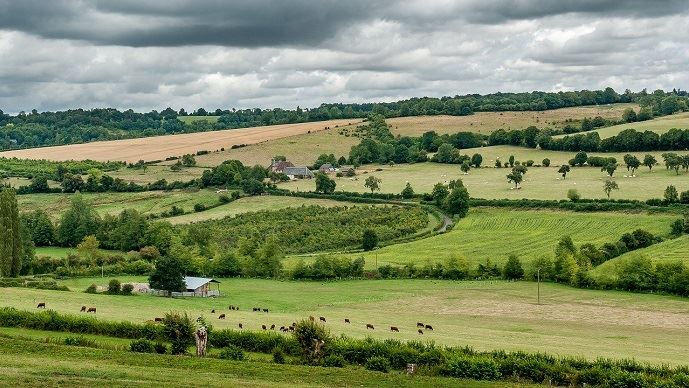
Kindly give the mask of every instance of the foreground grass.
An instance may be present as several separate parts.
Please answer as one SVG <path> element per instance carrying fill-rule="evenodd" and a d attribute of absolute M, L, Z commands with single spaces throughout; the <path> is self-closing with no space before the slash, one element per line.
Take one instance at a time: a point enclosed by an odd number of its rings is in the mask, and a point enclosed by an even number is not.
<path fill-rule="evenodd" d="M 674 365 L 689 363 L 689 346 L 686 341 L 686 328 L 689 323 L 689 300 L 675 297 L 609 291 L 583 290 L 555 284 L 541 284 L 541 305 L 536 305 L 536 284 L 529 282 L 463 282 L 420 280 L 313 282 L 288 282 L 252 279 L 220 279 L 222 296 L 216 299 L 208 298 L 171 299 L 145 295 L 127 296 L 94 295 L 82 293 L 10 288 L 2 289 L 1 306 L 12 306 L 20 309 L 35 310 L 37 301 L 46 302 L 48 307 L 62 313 L 77 314 L 82 305 L 98 307 L 97 319 L 143 322 L 171 311 L 184 311 L 194 317 L 203 316 L 217 328 L 235 328 L 241 322 L 246 330 L 260 330 L 262 324 L 287 325 L 310 315 L 327 317 L 327 328 L 335 335 L 343 334 L 356 338 L 365 338 L 433 341 L 438 345 L 471 346 L 478 350 L 494 350 L 523 351 L 586 357 L 632 358 L 656 364 L 664 363 Z M 109 278 L 71 279 L 63 283 L 79 291 L 92 283 L 105 286 Z M 415 326 L 417 321 L 432 324 L 436 330 L 417 335 Z M 145 278 L 120 277 L 122 282 L 145 282 Z M 250 310 L 255 306 L 270 308 L 270 313 L 255 313 Z M 399 326 L 400 333 L 390 333 L 389 326 Z M 240 311 L 228 311 L 229 304 L 240 306 Z M 366 330 L 365 323 L 373 324 L 376 330 Z M 227 319 L 217 319 L 220 312 L 227 314 Z M 343 318 L 349 318 L 352 324 L 345 324 Z"/>
<path fill-rule="evenodd" d="M 205 358 L 135 354 L 129 352 L 53 345 L 28 341 L 0 338 L 0 372 L 3 386 L 96 386 L 105 385 L 113 387 L 148 386 L 215 386 L 290 387 L 297 386 L 312 387 L 351 386 L 353 382 L 361 386 L 382 387 L 433 387 L 450 385 L 460 387 L 508 387 L 527 386 L 519 384 L 486 382 L 418 376 L 410 378 L 400 373 L 385 374 L 367 371 L 359 368 L 328 368 L 282 365 L 265 362 L 236 362 Z"/>

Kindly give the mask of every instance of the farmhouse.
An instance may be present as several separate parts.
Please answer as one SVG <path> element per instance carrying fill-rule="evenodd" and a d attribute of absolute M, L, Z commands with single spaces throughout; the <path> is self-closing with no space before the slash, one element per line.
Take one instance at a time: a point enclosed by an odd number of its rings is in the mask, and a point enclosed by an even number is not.
<path fill-rule="evenodd" d="M 274 173 L 283 173 L 286 167 L 294 167 L 294 164 L 288 161 L 277 161 L 273 159 L 269 167 L 269 170 Z"/>
<path fill-rule="evenodd" d="M 337 170 L 335 168 L 332 164 L 327 163 L 322 165 L 321 166 L 319 169 L 320 172 L 325 173 L 333 173 Z"/>
<path fill-rule="evenodd" d="M 292 180 L 297 179 L 310 179 L 314 177 L 313 171 L 310 171 L 308 167 L 286 167 L 283 172 L 285 174 Z"/>

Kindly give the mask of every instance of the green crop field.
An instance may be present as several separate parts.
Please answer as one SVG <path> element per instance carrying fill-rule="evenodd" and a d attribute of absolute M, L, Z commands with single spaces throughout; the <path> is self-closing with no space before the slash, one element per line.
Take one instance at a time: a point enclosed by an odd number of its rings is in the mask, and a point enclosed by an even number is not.
<path fill-rule="evenodd" d="M 489 208 L 473 208 L 467 217 L 459 221 L 452 230 L 446 233 L 411 242 L 384 247 L 372 252 L 351 254 L 352 257 L 365 256 L 367 268 L 374 267 L 377 259 L 378 265 L 390 264 L 403 265 L 411 263 L 421 267 L 430 261 L 444 261 L 453 256 L 464 257 L 472 267 L 489 259 L 493 262 L 504 263 L 510 254 L 517 254 L 525 264 L 542 255 L 552 255 L 558 240 L 565 235 L 570 235 L 576 244 L 591 243 L 599 244 L 616 241 L 622 234 L 641 228 L 658 235 L 666 235 L 670 233 L 670 224 L 679 216 L 658 214 L 592 213 L 582 213 L 540 210 L 512 210 Z M 288 264 L 295 262 L 297 258 L 290 258 Z"/>
<path fill-rule="evenodd" d="M 336 335 L 341 333 L 353 337 L 394 338 L 402 340 L 427 340 L 446 345 L 468 345 L 480 350 L 504 349 L 529 351 L 565 355 L 579 355 L 590 359 L 598 357 L 633 358 L 654 363 L 680 364 L 689 362 L 689 347 L 684 339 L 689 318 L 689 301 L 681 298 L 607 291 L 584 290 L 548 283 L 541 285 L 541 305 L 536 305 L 536 284 L 531 282 L 463 282 L 420 280 L 366 280 L 331 282 L 284 282 L 254 279 L 220 279 L 222 296 L 216 299 L 208 298 L 171 299 L 146 295 L 126 296 L 93 295 L 80 292 L 92 283 L 104 285 L 109 279 L 94 278 L 64 281 L 77 292 L 66 292 L 12 288 L 3 289 L 1 305 L 33 310 L 37 301 L 46 302 L 48 307 L 62 313 L 77 313 L 82 305 L 97 306 L 97 319 L 143 322 L 170 311 L 186 311 L 194 317 L 203 315 L 217 328 L 236 328 L 241 321 L 246 330 L 259 330 L 262 324 L 284 325 L 311 315 L 327 317 L 327 328 Z M 426 332 L 422 337 L 416 333 L 416 321 L 432 324 L 435 330 Z M 227 313 L 227 320 L 219 320 L 211 309 Z M 270 313 L 250 312 L 253 306 L 268 308 Z M 122 281 L 144 282 L 146 278 L 122 277 Z M 399 334 L 388 331 L 391 324 L 400 327 Z M 240 311 L 228 311 L 228 304 L 239 305 Z M 376 330 L 365 330 L 365 323 L 373 324 Z M 343 318 L 349 318 L 352 324 L 345 324 Z"/>
<path fill-rule="evenodd" d="M 642 132 L 647 130 L 662 134 L 673 128 L 678 128 L 685 129 L 689 128 L 689 112 L 684 112 L 671 115 L 659 117 L 651 120 L 641 122 L 629 123 L 598 129 L 594 132 L 598 132 L 601 138 L 606 138 L 614 136 L 626 129 L 632 128 Z"/>
<path fill-rule="evenodd" d="M 339 201 L 323 199 L 312 199 L 293 197 L 271 196 L 253 196 L 239 199 L 233 202 L 200 212 L 187 214 L 179 216 L 167 218 L 166 220 L 174 224 L 181 224 L 222 218 L 248 212 L 268 210 L 277 210 L 292 207 L 296 207 L 304 205 L 313 205 L 327 207 L 338 206 L 342 206 L 347 203 Z"/>
<path fill-rule="evenodd" d="M 144 214 L 156 214 L 170 210 L 173 205 L 188 211 L 193 211 L 194 204 L 199 203 L 209 206 L 217 204 L 219 195 L 213 190 L 176 190 L 171 192 L 157 191 L 151 191 L 136 193 L 81 193 L 82 197 L 96 209 L 101 215 L 108 214 L 118 214 L 125 209 L 135 209 Z M 56 218 L 69 207 L 71 199 L 74 194 L 34 194 L 18 196 L 20 211 L 29 211 L 39 209 L 46 211 L 51 217 Z"/>
<path fill-rule="evenodd" d="M 489 167 L 471 170 L 467 176 L 462 173 L 458 165 L 433 163 L 403 164 L 393 166 L 381 165 L 366 166 L 358 171 L 358 175 L 353 178 L 344 177 L 334 178 L 337 184 L 336 191 L 366 192 L 370 190 L 363 185 L 369 174 L 381 179 L 380 191 L 384 193 L 400 193 L 408 181 L 417 193 L 431 192 L 436 183 L 446 183 L 455 179 L 462 179 L 472 197 L 494 199 L 519 199 L 523 198 L 538 199 L 565 199 L 569 189 L 576 189 L 583 198 L 606 198 L 603 188 L 607 175 L 598 168 L 588 167 L 573 168 L 564 180 L 557 172 L 558 167 L 530 167 L 520 190 L 514 190 L 513 185 L 507 181 L 506 176 L 511 169 Z M 625 177 L 628 172 L 620 165 L 614 175 L 614 180 L 619 184 L 619 189 L 611 194 L 611 198 L 638 199 L 661 198 L 667 185 L 675 185 L 679 191 L 689 190 L 688 173 L 682 172 L 678 175 L 658 165 L 651 173 L 646 167 L 638 169 L 634 178 Z M 297 191 L 315 191 L 315 180 L 297 180 L 280 184 L 279 187 Z"/>
<path fill-rule="evenodd" d="M 445 115 L 431 116 L 416 116 L 392 118 L 386 120 L 391 126 L 392 133 L 404 136 L 419 136 L 426 131 L 433 130 L 440 134 L 465 131 L 488 134 L 498 129 L 523 129 L 529 126 L 535 126 L 539 128 L 562 128 L 566 125 L 578 125 L 582 119 L 600 116 L 606 119 L 620 120 L 624 110 L 630 107 L 638 111 L 639 107 L 637 104 L 609 104 L 611 105 L 589 106 L 565 108 L 543 111 L 533 111 L 479 112 L 466 116 L 449 116 Z"/>

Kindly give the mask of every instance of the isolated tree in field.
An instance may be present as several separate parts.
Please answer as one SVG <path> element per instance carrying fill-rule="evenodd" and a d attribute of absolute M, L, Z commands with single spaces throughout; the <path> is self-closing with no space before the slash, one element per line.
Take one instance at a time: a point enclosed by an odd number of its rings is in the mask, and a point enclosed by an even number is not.
<path fill-rule="evenodd" d="M 186 167 L 191 167 L 195 166 L 197 162 L 196 161 L 194 155 L 189 154 L 185 154 L 182 158 L 182 164 Z"/>
<path fill-rule="evenodd" d="M 527 173 L 528 169 L 529 168 L 525 165 L 517 165 L 512 169 L 519 172 L 523 175 L 524 175 Z"/>
<path fill-rule="evenodd" d="M 500 160 L 498 159 L 497 158 L 494 164 L 495 167 L 497 168 L 501 168 L 502 166 L 502 164 Z"/>
<path fill-rule="evenodd" d="M 152 289 L 159 290 L 163 290 L 171 292 L 179 292 L 184 291 L 185 287 L 184 278 L 184 265 L 181 260 L 173 256 L 161 257 L 156 263 L 154 272 L 149 277 L 149 284 Z"/>
<path fill-rule="evenodd" d="M 511 254 L 513 255 L 509 255 L 508 259 L 503 269 L 503 275 L 505 279 L 510 280 L 521 280 L 524 276 L 524 271 L 521 262 L 516 255 Z"/>
<path fill-rule="evenodd" d="M 465 175 L 466 173 L 467 175 L 471 168 L 468 162 L 466 160 L 465 163 L 464 161 L 460 167 L 461 170 Z"/>
<path fill-rule="evenodd" d="M 519 189 L 519 185 L 523 180 L 523 175 L 520 171 L 513 168 L 511 172 L 506 176 L 508 181 L 509 182 L 514 183 L 515 187 L 515 189 Z"/>
<path fill-rule="evenodd" d="M 617 168 L 617 165 L 614 163 L 609 163 L 607 164 L 601 168 L 601 171 L 603 171 L 607 173 L 609 177 L 612 177 L 614 173 Z"/>
<path fill-rule="evenodd" d="M 480 167 L 482 163 L 483 159 L 481 154 L 476 153 L 472 155 L 471 160 L 471 165 L 472 165 L 476 168 L 480 168 Z"/>
<path fill-rule="evenodd" d="M 441 206 L 443 202 L 448 195 L 449 191 L 447 186 L 441 183 L 437 183 L 433 188 L 431 195 L 436 204 L 436 205 Z"/>
<path fill-rule="evenodd" d="M 509 165 L 510 167 L 514 167 L 515 162 L 515 158 L 514 155 L 510 155 L 509 160 L 508 158 Z"/>
<path fill-rule="evenodd" d="M 544 158 L 542 161 L 542 165 L 545 167 L 549 167 L 551 162 L 549 158 Z"/>
<path fill-rule="evenodd" d="M 678 174 L 679 176 L 679 169 L 680 169 L 682 165 L 682 158 L 676 155 L 674 155 L 670 157 L 666 159 L 666 166 L 670 169 L 675 171 L 677 176 Z"/>
<path fill-rule="evenodd" d="M 664 198 L 666 202 L 671 203 L 675 203 L 679 201 L 679 195 L 677 190 L 675 186 L 673 185 L 668 185 L 664 191 Z"/>
<path fill-rule="evenodd" d="M 569 189 L 567 193 L 567 197 L 570 201 L 575 202 L 581 199 L 581 197 L 579 193 L 576 189 Z"/>
<path fill-rule="evenodd" d="M 636 156 L 630 154 L 626 154 L 623 159 L 627 167 L 627 170 L 630 171 L 632 176 L 634 176 L 635 171 L 641 164 L 639 160 Z"/>
<path fill-rule="evenodd" d="M 333 179 L 330 178 L 325 174 L 321 172 L 318 172 L 315 179 L 316 187 L 315 191 L 320 193 L 329 194 L 333 193 L 335 191 L 336 183 Z"/>
<path fill-rule="evenodd" d="M 364 186 L 370 189 L 372 194 L 375 190 L 376 191 L 380 190 L 380 183 L 382 183 L 382 180 L 374 176 L 370 176 L 366 178 Z"/>
<path fill-rule="evenodd" d="M 656 158 L 653 155 L 647 154 L 644 157 L 643 164 L 649 168 L 649 171 L 651 171 L 653 166 L 657 163 L 657 162 Z"/>
<path fill-rule="evenodd" d="M 16 277 L 20 274 L 23 243 L 16 195 L 14 189 L 6 188 L 0 190 L 0 276 L 9 277 Z"/>
<path fill-rule="evenodd" d="M 414 194 L 415 194 L 413 189 L 409 182 L 407 182 L 405 188 L 402 190 L 401 194 L 403 198 L 408 199 L 413 198 Z"/>
<path fill-rule="evenodd" d="M 363 231 L 362 236 L 362 247 L 364 251 L 369 251 L 373 249 L 377 246 L 378 242 L 378 237 L 374 230 L 370 229 L 367 229 Z"/>
<path fill-rule="evenodd" d="M 565 165 L 560 166 L 558 173 L 560 173 L 562 175 L 563 179 L 566 179 L 566 175 L 570 172 L 570 166 L 565 164 Z"/>
<path fill-rule="evenodd" d="M 588 156 L 586 152 L 581 151 L 576 154 L 573 160 L 573 165 L 579 166 L 580 167 L 584 165 L 587 161 L 588 160 Z"/>
<path fill-rule="evenodd" d="M 618 190 L 619 188 L 618 184 L 613 180 L 608 179 L 604 184 L 604 191 L 606 194 L 608 199 L 609 199 L 612 191 L 614 190 Z"/>
<path fill-rule="evenodd" d="M 454 187 L 447 197 L 445 199 L 443 203 L 443 208 L 449 213 L 460 217 L 464 217 L 468 214 L 469 206 L 469 200 L 470 196 L 466 188 L 460 180 L 454 185 Z"/>

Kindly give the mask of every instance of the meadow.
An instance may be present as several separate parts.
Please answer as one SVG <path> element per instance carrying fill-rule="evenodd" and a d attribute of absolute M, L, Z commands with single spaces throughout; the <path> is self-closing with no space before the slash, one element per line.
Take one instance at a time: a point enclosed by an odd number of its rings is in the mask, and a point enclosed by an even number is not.
<path fill-rule="evenodd" d="M 262 324 L 284 325 L 311 315 L 327 317 L 326 327 L 335 335 L 342 333 L 355 338 L 365 337 L 431 341 L 443 345 L 467 345 L 479 350 L 505 349 L 581 356 L 589 359 L 598 357 L 633 358 L 642 361 L 675 365 L 689 362 L 689 350 L 684 339 L 686 326 L 689 322 L 689 301 L 680 298 L 609 291 L 583 290 L 550 283 L 541 284 L 541 305 L 536 304 L 536 284 L 531 282 L 463 282 L 420 280 L 362 280 L 331 282 L 297 282 L 250 279 L 220 279 L 222 296 L 216 299 L 187 298 L 179 299 L 162 298 L 147 295 L 125 296 L 94 295 L 80 292 L 92 283 L 105 285 L 108 278 L 67 280 L 63 282 L 76 292 L 61 292 L 12 288 L 4 289 L 1 305 L 33 310 L 37 301 L 46 302 L 49 308 L 62 313 L 77 313 L 81 305 L 98 306 L 97 319 L 143 322 L 172 310 L 205 317 L 217 328 L 236 328 L 241 321 L 246 330 L 259 330 Z M 415 324 L 419 320 L 433 325 L 435 330 L 426 332 L 422 337 L 416 333 Z M 270 308 L 269 314 L 250 312 L 253 305 Z M 228 318 L 220 321 L 211 309 L 226 313 Z M 121 277 L 122 281 L 145 282 L 145 278 Z M 228 304 L 240 305 L 240 311 L 228 311 Z M 399 326 L 400 333 L 392 333 L 388 330 L 391 325 Z M 372 323 L 377 329 L 365 330 L 365 323 Z M 343 318 L 349 318 L 352 324 L 345 324 Z"/>
<path fill-rule="evenodd" d="M 420 267 L 430 262 L 443 262 L 452 257 L 463 257 L 473 268 L 489 259 L 494 263 L 503 264 L 511 253 L 517 255 L 527 268 L 529 262 L 543 255 L 553 255 L 556 244 L 562 236 L 569 235 L 577 245 L 588 243 L 600 244 L 617 241 L 622 234 L 641 228 L 654 234 L 664 236 L 670 234 L 670 224 L 679 217 L 675 215 L 656 214 L 598 213 L 580 213 L 546 210 L 513 210 L 489 208 L 472 208 L 467 217 L 458 221 L 451 231 L 419 240 L 384 247 L 371 252 L 350 254 L 352 258 L 361 256 L 365 257 L 367 269 L 387 264 L 396 265 L 405 265 L 411 263 Z M 298 258 L 293 256 L 287 261 L 288 266 L 293 265 Z"/>
<path fill-rule="evenodd" d="M 337 182 L 336 191 L 363 192 L 371 192 L 364 184 L 366 178 L 371 175 L 381 179 L 380 193 L 400 193 L 408 181 L 416 193 L 430 193 L 437 182 L 446 184 L 455 179 L 461 179 L 472 197 L 491 199 L 567 199 L 568 189 L 576 189 L 583 198 L 607 198 L 603 186 L 608 174 L 595 167 L 573 167 L 564 180 L 557 171 L 559 167 L 530 167 L 519 190 L 515 190 L 513 184 L 507 181 L 506 176 L 511 169 L 487 167 L 472 170 L 466 175 L 460 171 L 460 165 L 429 163 L 390 165 L 367 165 L 357 170 L 357 176 L 353 178 L 343 177 L 332 177 Z M 665 188 L 669 185 L 674 185 L 680 191 L 689 190 L 689 183 L 686 172 L 682 172 L 678 175 L 662 166 L 656 166 L 651 173 L 646 167 L 638 169 L 633 178 L 624 176 L 629 174 L 624 166 L 619 166 L 613 178 L 619 184 L 619 190 L 613 191 L 610 198 L 643 200 L 651 198 L 662 198 Z M 278 184 L 279 187 L 295 191 L 315 191 L 315 180 L 299 180 Z M 574 157 L 571 153 L 567 153 L 570 158 Z"/>
<path fill-rule="evenodd" d="M 391 130 L 395 135 L 410 136 L 419 136 L 426 131 L 433 130 L 440 134 L 449 134 L 464 131 L 488 134 L 498 129 L 523 129 L 533 125 L 539 128 L 556 128 L 560 129 L 567 125 L 578 125 L 582 119 L 600 116 L 606 119 L 619 120 L 624 110 L 631 107 L 638 112 L 639 106 L 635 104 L 611 104 L 608 105 L 573 107 L 542 111 L 477 112 L 467 116 L 450 116 L 446 115 L 430 116 L 417 116 L 390 118 L 385 121 L 392 126 Z"/>
<path fill-rule="evenodd" d="M 598 129 L 594 132 L 598 132 L 601 138 L 606 138 L 614 136 L 626 129 L 632 128 L 638 131 L 644 131 L 648 130 L 660 134 L 667 132 L 670 128 L 679 128 L 684 129 L 689 128 L 689 112 L 683 112 L 657 118 L 647 121 L 628 123 Z"/>
<path fill-rule="evenodd" d="M 7 157 L 15 157 L 27 159 L 44 159 L 58 161 L 71 160 L 76 158 L 100 161 L 122 161 L 134 163 L 140 160 L 150 161 L 157 160 L 163 160 L 168 157 L 192 153 L 202 150 L 212 151 L 242 144 L 252 144 L 270 140 L 323 130 L 327 127 L 333 127 L 337 125 L 347 125 L 357 120 L 342 120 L 337 120 L 234 129 L 196 133 L 161 136 L 121 140 L 105 141 L 59 146 L 46 147 L 2 152 L 0 156 Z"/>

